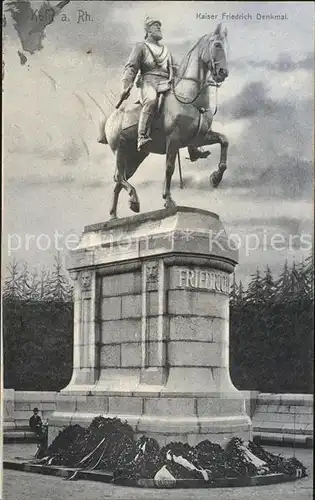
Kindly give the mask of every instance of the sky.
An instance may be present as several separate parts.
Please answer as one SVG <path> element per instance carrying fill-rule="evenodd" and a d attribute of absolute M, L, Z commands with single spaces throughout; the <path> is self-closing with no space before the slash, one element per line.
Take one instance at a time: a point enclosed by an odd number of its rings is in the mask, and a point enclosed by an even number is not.
<path fill-rule="evenodd" d="M 209 210 L 219 215 L 228 233 L 239 245 L 239 263 L 235 275 L 246 284 L 258 266 L 262 272 L 267 265 L 278 275 L 286 259 L 299 261 L 311 253 L 313 218 L 313 125 L 314 101 L 313 4 L 306 2 L 191 2 L 153 1 L 147 2 L 69 1 L 53 19 L 39 19 L 42 0 L 20 3 L 18 15 L 12 1 L 4 1 L 5 18 L 3 34 L 4 79 L 3 84 L 3 221 L 2 266 L 6 267 L 13 258 L 27 262 L 30 268 L 51 267 L 58 249 L 64 257 L 87 225 L 108 220 L 112 193 L 115 158 L 109 147 L 96 143 L 100 119 L 111 112 L 119 98 L 123 68 L 135 43 L 143 39 L 143 23 L 146 16 L 159 18 L 162 22 L 164 41 L 178 63 L 201 36 L 214 30 L 224 13 L 223 27 L 227 27 L 229 74 L 218 93 L 218 111 L 214 118 L 213 129 L 224 133 L 229 139 L 228 168 L 218 190 L 209 187 L 209 174 L 217 168 L 220 146 L 212 146 L 210 158 L 193 163 L 186 159 L 187 151 L 181 150 L 185 190 L 179 189 L 178 172 L 174 174 L 172 195 L 177 204 Z M 165 169 L 165 156 L 149 155 L 132 179 L 140 198 L 142 213 L 163 208 L 162 192 Z M 118 210 L 119 217 L 131 216 L 126 193 L 121 194 Z M 59 2 L 46 2 L 41 13 Z M 212 92 L 210 105 L 214 107 L 216 98 Z M 273 19 L 273 15 L 281 15 L 285 19 Z M 216 20 L 206 18 L 216 15 Z"/>

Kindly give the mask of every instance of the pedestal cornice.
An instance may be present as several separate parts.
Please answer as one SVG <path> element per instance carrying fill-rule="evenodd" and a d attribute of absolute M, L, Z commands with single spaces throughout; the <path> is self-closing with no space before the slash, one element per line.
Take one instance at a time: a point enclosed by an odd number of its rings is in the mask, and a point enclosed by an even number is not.
<path fill-rule="evenodd" d="M 132 266 L 135 262 L 145 259 L 163 257 L 185 260 L 185 263 L 196 258 L 204 259 L 205 265 L 213 264 L 214 268 L 220 268 L 221 262 L 227 272 L 232 272 L 238 261 L 238 252 L 233 242 L 227 235 L 218 215 L 207 211 L 194 208 L 179 206 L 172 210 L 160 210 L 122 219 L 86 226 L 79 244 L 77 248 L 71 252 L 67 267 L 71 270 L 87 268 L 88 267 L 108 269 L 111 264 L 124 266 L 128 262 Z"/>

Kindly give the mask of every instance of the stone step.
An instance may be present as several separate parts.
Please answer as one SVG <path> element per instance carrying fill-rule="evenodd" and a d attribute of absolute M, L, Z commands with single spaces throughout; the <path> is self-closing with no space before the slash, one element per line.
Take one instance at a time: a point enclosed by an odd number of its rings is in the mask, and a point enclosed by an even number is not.
<path fill-rule="evenodd" d="M 302 447 L 313 448 L 313 435 L 304 435 L 292 434 L 269 432 L 255 432 L 254 439 L 253 437 L 254 442 L 261 444 L 277 445 L 284 445 L 296 447 Z"/>
<path fill-rule="evenodd" d="M 263 422 L 253 422 L 253 430 L 254 434 L 258 434 L 262 432 L 264 433 L 279 434 L 307 435 L 313 435 L 313 425 L 296 425 L 288 423 L 283 424 L 279 423 L 279 424 L 271 422 Z"/>
<path fill-rule="evenodd" d="M 38 441 L 35 434 L 32 431 L 23 429 L 17 429 L 13 430 L 9 430 L 4 433 L 4 443 L 24 442 L 35 443 Z"/>
<path fill-rule="evenodd" d="M 256 406 L 256 411 L 260 413 L 273 413 L 273 414 L 277 413 L 300 414 L 307 414 L 312 416 L 313 414 L 313 408 L 312 406 L 300 405 L 277 405 L 258 403 Z"/>
<path fill-rule="evenodd" d="M 16 428 L 16 424 L 14 420 L 10 421 L 4 421 L 3 424 L 3 430 L 2 432 L 6 433 L 8 431 L 15 430 Z"/>
<path fill-rule="evenodd" d="M 253 420 L 262 420 L 282 422 L 303 423 L 313 423 L 313 416 L 309 413 L 301 413 L 303 414 L 295 413 L 280 413 L 282 412 L 276 413 L 262 412 L 260 408 L 257 408 L 254 415 Z"/>
<path fill-rule="evenodd" d="M 9 431 L 14 431 L 19 430 L 26 431 L 30 431 L 30 429 L 28 423 L 25 421 L 14 421 L 12 422 L 4 422 L 3 425 L 3 429 L 5 434 Z"/>

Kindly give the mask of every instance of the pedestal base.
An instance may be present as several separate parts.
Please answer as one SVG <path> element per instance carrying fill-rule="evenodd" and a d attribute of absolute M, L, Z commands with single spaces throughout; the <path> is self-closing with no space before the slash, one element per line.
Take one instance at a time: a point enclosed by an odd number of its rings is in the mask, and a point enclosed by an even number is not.
<path fill-rule="evenodd" d="M 194 445 L 207 438 L 222 444 L 234 436 L 251 439 L 251 422 L 245 411 L 245 398 L 232 384 L 229 373 L 229 277 L 237 262 L 237 251 L 232 247 L 218 216 L 210 212 L 186 207 L 178 207 L 86 227 L 78 247 L 72 254 L 69 269 L 75 281 L 74 330 L 74 353 L 73 374 L 70 384 L 58 395 L 56 411 L 49 420 L 49 437 L 50 443 L 57 430 L 70 424 L 89 425 L 94 417 L 101 415 L 128 421 L 138 435 L 152 436 L 161 444 L 172 441 L 182 441 Z"/>
<path fill-rule="evenodd" d="M 59 432 L 68 425 L 78 424 L 84 427 L 88 427 L 94 418 L 101 415 L 106 418 L 119 418 L 133 427 L 137 438 L 142 435 L 155 438 L 161 447 L 172 441 L 179 441 L 194 446 L 203 440 L 208 439 L 223 446 L 233 437 L 239 437 L 247 440 L 252 439 L 252 429 L 250 417 L 246 414 L 244 398 L 237 392 L 229 394 L 199 394 L 198 396 L 183 394 L 172 395 L 161 392 L 159 393 L 139 388 L 139 392 L 131 393 L 123 393 L 95 392 L 89 394 L 76 391 L 66 393 L 62 392 L 58 397 L 57 409 L 49 420 L 49 445 Z"/>

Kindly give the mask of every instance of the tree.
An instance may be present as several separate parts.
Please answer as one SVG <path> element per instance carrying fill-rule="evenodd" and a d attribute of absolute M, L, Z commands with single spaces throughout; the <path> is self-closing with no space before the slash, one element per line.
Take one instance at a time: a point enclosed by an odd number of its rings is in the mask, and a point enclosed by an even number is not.
<path fill-rule="evenodd" d="M 49 300 L 50 294 L 49 288 L 50 278 L 50 274 L 49 270 L 48 270 L 43 267 L 40 272 L 39 281 L 39 299 L 40 301 L 44 301 Z"/>
<path fill-rule="evenodd" d="M 48 295 L 49 299 L 58 302 L 68 302 L 72 300 L 72 286 L 69 279 L 65 274 L 61 258 L 59 252 L 58 255 L 55 257 L 54 268 L 49 281 L 49 290 Z"/>
<path fill-rule="evenodd" d="M 29 288 L 30 286 L 29 295 L 29 300 L 34 301 L 39 301 L 40 299 L 40 281 L 38 273 L 35 269 L 32 274 L 29 275 Z"/>
<path fill-rule="evenodd" d="M 260 273 L 259 269 L 257 268 L 255 275 L 251 275 L 252 279 L 249 284 L 246 292 L 245 297 L 246 302 L 253 304 L 259 305 L 263 304 L 265 299 L 264 295 L 263 282 Z"/>
<path fill-rule="evenodd" d="M 294 261 L 290 274 L 290 284 L 291 288 L 290 292 L 291 294 L 292 300 L 302 301 L 307 298 L 307 288 L 305 280 L 304 263 L 303 260 L 298 267 Z"/>
<path fill-rule="evenodd" d="M 311 255 L 305 259 L 306 260 L 302 262 L 300 269 L 300 274 L 305 284 L 305 292 L 310 300 L 314 300 L 314 260 L 313 255 Z"/>
<path fill-rule="evenodd" d="M 237 298 L 237 304 L 241 306 L 244 300 L 244 290 L 243 286 L 242 281 L 240 281 L 238 289 Z"/>
<path fill-rule="evenodd" d="M 269 304 L 273 301 L 275 293 L 275 286 L 274 282 L 269 266 L 267 266 L 265 272 L 265 274 L 261 281 L 262 289 L 264 297 L 265 303 Z"/>
<path fill-rule="evenodd" d="M 4 282 L 3 293 L 3 297 L 6 299 L 14 300 L 23 298 L 23 277 L 20 271 L 19 265 L 14 258 L 13 260 L 8 266 L 8 275 Z"/>
<path fill-rule="evenodd" d="M 37 274 L 35 270 L 31 275 L 28 269 L 27 263 L 24 263 L 23 267 L 23 271 L 21 273 L 21 282 L 22 296 L 23 300 L 27 301 L 31 301 L 38 300 L 38 296 L 39 284 Z"/>
<path fill-rule="evenodd" d="M 289 269 L 287 259 L 284 264 L 283 269 L 275 283 L 276 296 L 276 300 L 279 302 L 286 302 L 290 300 L 291 298 L 291 286 L 290 271 Z"/>
<path fill-rule="evenodd" d="M 237 302 L 238 288 L 236 281 L 235 274 L 235 272 L 233 272 L 233 273 L 233 280 L 230 289 L 230 293 L 229 295 L 230 299 L 230 303 L 232 307 Z"/>

